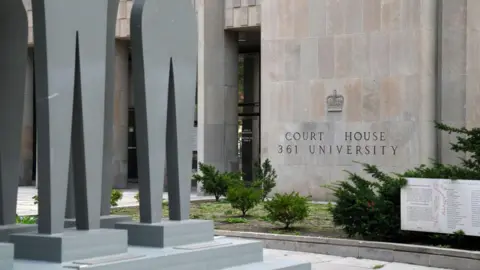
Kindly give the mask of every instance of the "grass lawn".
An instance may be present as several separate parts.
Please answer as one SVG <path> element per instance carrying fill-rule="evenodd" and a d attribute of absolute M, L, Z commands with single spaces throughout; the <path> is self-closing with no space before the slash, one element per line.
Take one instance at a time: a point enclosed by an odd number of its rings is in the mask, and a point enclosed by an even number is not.
<path fill-rule="evenodd" d="M 286 231 L 282 229 L 282 224 L 273 224 L 267 220 L 265 211 L 262 204 L 249 211 L 247 218 L 240 218 L 241 214 L 239 210 L 232 209 L 229 203 L 225 202 L 192 202 L 190 217 L 193 219 L 207 219 L 214 220 L 216 229 L 239 231 L 243 231 L 290 234 L 297 235 L 315 236 L 336 237 L 345 237 L 344 233 L 339 229 L 334 227 L 331 216 L 327 210 L 327 205 L 314 204 L 310 204 L 310 215 L 304 222 L 295 224 L 291 230 Z M 132 207 L 130 208 L 122 208 L 112 209 L 112 214 L 123 215 L 131 215 L 135 221 L 139 219 L 138 207 Z M 163 213 L 166 218 L 168 215 L 168 207 L 164 202 L 163 209 Z"/>

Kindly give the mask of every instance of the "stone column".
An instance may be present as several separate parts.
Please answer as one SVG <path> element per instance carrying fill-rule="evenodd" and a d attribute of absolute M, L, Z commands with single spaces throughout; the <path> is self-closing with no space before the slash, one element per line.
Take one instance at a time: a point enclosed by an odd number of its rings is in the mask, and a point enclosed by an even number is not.
<path fill-rule="evenodd" d="M 238 166 L 238 117 L 237 113 L 238 101 L 238 82 L 237 78 L 238 60 L 238 46 L 237 33 L 224 31 L 224 0 L 210 0 L 208 1 L 197 1 L 197 8 L 199 24 L 198 95 L 198 158 L 199 162 L 213 165 L 221 171 L 237 170 Z"/>
<path fill-rule="evenodd" d="M 480 94 L 480 65 L 478 60 L 480 56 L 478 48 L 480 44 L 480 22 L 477 15 L 480 11 L 480 2 L 473 0 L 462 0 L 456 1 L 440 0 L 438 4 L 439 27 L 438 64 L 437 121 L 453 126 L 458 127 L 476 128 L 480 123 L 480 112 L 478 108 L 478 98 Z M 450 143 L 456 141 L 457 134 L 449 134 L 439 130 L 437 135 L 439 140 L 437 152 L 439 160 L 443 163 L 456 164 L 461 163 L 459 158 L 466 157 L 462 154 L 456 153 L 450 150 Z"/>
<path fill-rule="evenodd" d="M 114 101 L 114 118 L 113 122 L 114 126 L 113 139 L 113 162 L 114 166 L 113 170 L 114 182 L 114 188 L 126 188 L 128 180 L 128 128 L 129 82 L 129 57 L 128 42 L 126 41 L 116 40 L 116 65 Z"/>
<path fill-rule="evenodd" d="M 444 0 L 438 1 L 439 23 L 439 49 L 438 56 L 439 68 L 438 72 L 437 113 L 437 121 L 453 126 L 460 127 L 464 127 L 466 123 L 465 118 L 466 108 L 465 104 L 466 100 L 467 75 L 467 33 L 466 29 L 467 9 L 467 0 L 452 1 Z M 456 134 L 450 134 L 441 131 L 437 131 L 437 135 L 439 140 L 437 152 L 439 160 L 443 163 L 459 163 L 460 161 L 458 154 L 450 151 L 450 143 L 455 141 Z"/>
<path fill-rule="evenodd" d="M 32 185 L 33 178 L 33 151 L 34 143 L 33 145 L 34 132 L 33 128 L 34 118 L 34 80 L 33 57 L 33 51 L 29 50 L 27 69 L 26 77 L 23 122 L 21 162 L 21 171 L 23 172 L 21 175 L 19 185 L 22 186 L 27 186 Z"/>
<path fill-rule="evenodd" d="M 480 123 L 480 111 L 479 107 L 480 89 L 480 49 L 479 51 L 480 43 L 480 21 L 478 17 L 480 10 L 480 1 L 468 0 L 465 9 L 467 17 L 466 22 L 466 42 L 467 56 L 465 84 L 466 85 L 465 104 L 465 124 L 467 128 L 472 128 L 479 127 Z M 464 2 L 463 0 L 458 2 Z"/>

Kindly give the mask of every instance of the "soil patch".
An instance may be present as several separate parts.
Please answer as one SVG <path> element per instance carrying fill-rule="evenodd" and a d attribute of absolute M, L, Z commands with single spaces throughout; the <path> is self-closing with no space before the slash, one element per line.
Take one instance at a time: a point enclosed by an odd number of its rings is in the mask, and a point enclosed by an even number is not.
<path fill-rule="evenodd" d="M 309 204 L 310 214 L 305 221 L 297 224 L 290 230 L 286 230 L 282 229 L 282 224 L 273 224 L 268 220 L 266 212 L 262 204 L 257 205 L 254 209 L 250 210 L 247 217 L 242 218 L 240 212 L 232 208 L 228 202 L 191 202 L 191 209 L 190 218 L 195 219 L 205 219 L 214 221 L 216 229 L 236 231 L 243 231 L 269 233 L 325 237 L 346 238 L 346 236 L 341 229 L 337 228 L 333 225 L 332 218 L 328 210 L 328 206 L 320 204 Z M 112 214 L 132 216 L 134 220 L 138 220 L 139 216 L 138 207 L 132 207 L 130 208 L 121 208 L 113 209 Z M 168 217 L 168 206 L 165 202 L 163 205 L 163 216 Z"/>

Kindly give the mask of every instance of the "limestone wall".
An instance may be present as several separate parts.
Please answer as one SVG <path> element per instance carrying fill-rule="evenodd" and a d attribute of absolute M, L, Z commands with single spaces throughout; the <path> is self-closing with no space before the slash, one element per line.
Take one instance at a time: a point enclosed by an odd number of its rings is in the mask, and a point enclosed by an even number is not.
<path fill-rule="evenodd" d="M 225 0 L 225 28 L 228 29 L 237 28 L 256 27 L 260 26 L 261 22 L 261 0 Z"/>
<path fill-rule="evenodd" d="M 345 170 L 356 172 L 361 167 L 352 161 L 375 163 L 387 171 L 397 171 L 427 162 L 436 155 L 436 137 L 432 122 L 435 118 L 436 26 L 436 0 L 430 0 L 262 0 L 262 157 L 271 159 L 279 175 L 277 191 L 288 191 L 295 190 L 322 200 L 332 199 L 329 193 L 322 185 L 346 178 Z M 336 91 L 345 100 L 340 112 L 328 112 L 326 99 Z"/>
<path fill-rule="evenodd" d="M 478 17 L 480 10 L 480 2 L 475 0 L 460 0 L 456 1 L 440 0 L 439 2 L 441 15 L 440 26 L 442 27 L 439 48 L 439 64 L 438 99 L 439 105 L 438 110 L 439 118 L 442 122 L 459 127 L 467 126 L 469 128 L 479 127 L 480 121 L 480 111 L 478 106 L 480 94 L 480 21 Z M 449 151 L 449 143 L 455 140 L 455 134 L 450 135 L 442 132 L 439 136 L 439 151 L 442 162 L 451 163 L 459 163 L 458 155 Z"/>

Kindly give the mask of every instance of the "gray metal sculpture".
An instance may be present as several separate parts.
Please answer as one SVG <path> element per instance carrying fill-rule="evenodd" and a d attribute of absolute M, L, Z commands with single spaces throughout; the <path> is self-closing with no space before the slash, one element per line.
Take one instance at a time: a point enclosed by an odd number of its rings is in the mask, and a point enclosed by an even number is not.
<path fill-rule="evenodd" d="M 24 107 L 25 85 L 27 65 L 28 31 L 28 24 L 27 15 L 22 0 L 3 0 L 0 4 L 0 36 L 2 39 L 0 42 L 0 126 L 2 130 L 0 132 L 0 225 L 4 225 L 15 224 L 16 220 L 17 191 L 20 175 L 20 163 L 23 112 Z"/>
<path fill-rule="evenodd" d="M 38 155 L 39 233 L 52 234 L 63 232 L 70 159 L 71 154 L 74 161 L 73 165 L 75 189 L 75 201 L 77 228 L 86 230 L 100 228 L 100 201 L 104 168 L 104 142 L 106 120 L 102 117 L 111 104 L 105 105 L 105 101 L 113 102 L 110 97 L 113 86 L 113 69 L 115 30 L 118 0 L 85 0 L 81 1 L 69 0 L 38 0 L 32 2 L 36 56 L 35 70 L 37 75 L 37 87 Z"/>
<path fill-rule="evenodd" d="M 0 245 L 0 269 L 32 270 L 83 269 L 111 270 L 192 269 L 228 269 L 245 264 L 247 269 L 311 269 L 305 265 L 297 265 L 290 263 L 263 263 L 262 243 L 255 241 L 223 238 L 214 240 L 213 221 L 189 220 L 190 181 L 192 152 L 192 138 L 197 58 L 197 32 L 195 14 L 190 0 L 136 0 L 133 7 L 131 28 L 133 57 L 134 86 L 137 115 L 138 154 L 139 158 L 141 223 L 126 222 L 117 224 L 128 230 L 96 230 L 100 225 L 100 202 L 103 181 L 103 194 L 109 194 L 112 185 L 101 178 L 110 178 L 111 147 L 110 143 L 112 110 L 114 34 L 118 0 L 33 0 L 33 7 L 36 60 L 39 175 L 39 233 L 14 234 L 9 237 L 14 244 L 16 260 L 13 267 L 11 245 Z M 73 172 L 77 228 L 82 230 L 63 230 L 69 170 Z M 165 164 L 169 181 L 170 220 L 161 220 L 163 180 Z M 15 52 L 12 56 L 17 57 L 23 53 Z"/>
<path fill-rule="evenodd" d="M 133 84 L 135 98 L 140 204 L 140 220 L 143 224 L 160 222 L 162 217 L 162 199 L 165 167 L 167 168 L 170 220 L 184 220 L 189 218 L 191 176 L 192 142 L 195 102 L 197 55 L 197 25 L 195 11 L 190 0 L 136 0 L 133 5 L 131 19 L 132 59 Z"/>

